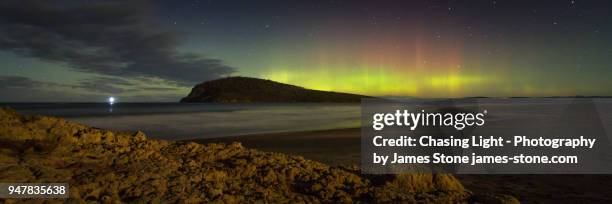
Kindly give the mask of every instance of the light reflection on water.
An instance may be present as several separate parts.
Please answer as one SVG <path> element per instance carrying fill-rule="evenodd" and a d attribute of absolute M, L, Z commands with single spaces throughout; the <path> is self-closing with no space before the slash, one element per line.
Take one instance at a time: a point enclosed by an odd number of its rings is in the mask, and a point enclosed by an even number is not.
<path fill-rule="evenodd" d="M 8 105 L 22 112 L 28 114 L 50 115 L 68 118 L 70 120 L 100 128 L 116 130 L 142 130 L 149 136 L 155 138 L 179 140 L 197 138 L 207 138 L 262 133 L 316 130 L 360 127 L 360 104 L 354 104 L 204 104 L 154 103 L 137 103 L 125 104 L 117 103 L 112 106 L 92 103 L 93 104 L 16 104 Z"/>
<path fill-rule="evenodd" d="M 24 114 L 32 114 L 49 115 L 68 118 L 70 120 L 96 127 L 106 129 L 134 131 L 139 130 L 144 131 L 149 136 L 154 138 L 180 140 L 184 139 L 220 137 L 249 134 L 279 132 L 284 132 L 346 128 L 356 128 L 360 126 L 360 104 L 324 104 L 308 103 L 286 104 L 195 104 L 173 103 L 116 103 L 111 106 L 107 103 L 22 103 L 20 104 L 1 104 L 0 106 L 8 106 L 15 109 Z M 487 119 L 490 125 L 503 124 L 503 120 L 510 120 L 515 117 L 526 114 L 531 114 L 536 122 L 546 120 L 548 112 L 555 113 L 572 103 L 576 99 L 478 99 L 476 103 L 482 108 L 488 108 L 492 117 Z M 603 126 L 607 132 L 612 131 L 612 116 L 610 108 L 612 103 L 611 99 L 597 99 L 595 103 Z M 538 107 L 538 112 L 523 113 L 525 105 L 534 108 Z M 498 128 L 503 129 L 503 125 Z"/>

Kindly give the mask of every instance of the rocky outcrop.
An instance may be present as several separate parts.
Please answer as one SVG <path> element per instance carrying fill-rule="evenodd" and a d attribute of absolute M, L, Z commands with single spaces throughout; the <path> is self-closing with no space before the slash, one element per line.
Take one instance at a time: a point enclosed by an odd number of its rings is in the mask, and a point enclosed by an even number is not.
<path fill-rule="evenodd" d="M 210 102 L 233 103 L 266 102 L 325 102 L 358 103 L 363 98 L 368 96 L 352 94 L 333 92 L 313 90 L 287 84 L 261 79 L 245 77 L 228 77 L 220 79 L 204 82 L 195 86 L 187 97 L 181 99 L 181 102 Z"/>
<path fill-rule="evenodd" d="M 416 174 L 380 177 L 360 175 L 357 169 L 332 167 L 300 157 L 260 151 L 242 147 L 240 143 L 224 144 L 202 144 L 148 139 L 142 132 L 115 132 L 73 123 L 60 118 L 36 116 L 22 116 L 9 109 L 0 109 L 0 183 L 11 182 L 66 182 L 70 184 L 70 197 L 67 201 L 62 199 L 46 200 L 50 202 L 78 202 L 91 201 L 107 203 L 121 202 L 216 202 L 237 203 L 270 202 L 274 203 L 383 202 L 461 203 L 470 201 L 470 193 L 450 174 Z M 4 202 L 24 201 L 8 199 Z M 33 202 L 42 202 L 33 198 Z"/>

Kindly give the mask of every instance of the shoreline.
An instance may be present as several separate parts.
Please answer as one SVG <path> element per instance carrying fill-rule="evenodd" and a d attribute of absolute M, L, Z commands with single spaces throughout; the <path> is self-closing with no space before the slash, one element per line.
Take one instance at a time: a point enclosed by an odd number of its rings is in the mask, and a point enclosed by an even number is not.
<path fill-rule="evenodd" d="M 513 196 L 526 203 L 612 203 L 612 197 L 609 193 L 609 185 L 612 181 L 612 175 L 566 175 L 562 174 L 546 175 L 507 175 L 503 174 L 493 175 L 452 174 L 467 188 L 477 194 L 488 193 L 501 193 Z M 203 143 L 219 142 L 223 143 L 240 142 L 246 147 L 275 152 L 302 156 L 305 158 L 321 162 L 331 166 L 340 166 L 353 165 L 360 166 L 360 128 L 346 128 L 342 129 L 291 132 L 264 134 L 252 134 L 227 137 L 204 139 L 184 140 L 205 144 Z M 590 189 L 587 195 L 585 189 Z"/>
<path fill-rule="evenodd" d="M 239 142 L 246 147 L 257 149 L 264 151 L 274 152 L 297 155 L 333 166 L 354 165 L 359 165 L 360 159 L 360 128 L 344 128 L 342 129 L 316 130 L 308 131 L 287 132 L 275 133 L 251 134 L 225 137 L 198 139 L 183 140 L 183 141 L 194 142 L 203 144 L 208 143 L 224 143 Z"/>

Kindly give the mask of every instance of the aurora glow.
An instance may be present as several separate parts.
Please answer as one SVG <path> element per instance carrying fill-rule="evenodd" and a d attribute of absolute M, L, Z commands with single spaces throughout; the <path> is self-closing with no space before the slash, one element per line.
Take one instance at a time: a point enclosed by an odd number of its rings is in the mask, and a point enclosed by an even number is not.
<path fill-rule="evenodd" d="M 30 93 L 26 95 L 13 94 L 9 100 L 49 100 L 57 98 L 80 101 L 103 100 L 109 95 L 121 97 L 122 101 L 175 101 L 187 94 L 193 84 L 216 77 L 231 76 L 246 76 L 263 78 L 313 89 L 381 96 L 450 97 L 489 96 L 499 97 L 528 96 L 612 95 L 612 68 L 612 46 L 612 18 L 609 12 L 612 2 L 604 1 L 423 1 L 396 2 L 313 1 L 243 2 L 214 1 L 200 2 L 153 1 L 135 5 L 119 5 L 144 14 L 136 16 L 151 25 L 147 29 L 138 29 L 139 24 L 129 25 L 136 27 L 132 33 L 121 33 L 136 39 L 154 36 L 161 39 L 143 41 L 151 44 L 126 53 L 145 53 L 149 50 L 162 50 L 151 55 L 134 56 L 138 61 L 131 60 L 103 62 L 108 59 L 123 59 L 134 55 L 106 56 L 104 52 L 99 56 L 90 57 L 97 62 L 80 63 L 76 68 L 71 63 L 80 59 L 72 55 L 43 57 L 22 52 L 35 45 L 24 42 L 22 47 L 6 43 L 16 41 L 0 41 L 17 48 L 0 50 L 0 77 L 4 77 L 6 93 Z M 103 40 L 77 36 L 95 43 L 84 51 L 94 51 L 100 47 L 114 49 L 122 44 L 104 47 Z M 206 65 L 198 72 L 193 72 L 197 67 L 183 61 L 198 58 Z M 19 91 L 15 89 L 34 89 L 26 83 L 44 85 L 45 90 L 31 91 Z M 192 72 L 177 71 L 175 66 L 183 66 Z M 19 19 L 9 14 L 4 15 L 4 20 Z M 124 71 L 130 64 L 139 64 L 135 69 Z M 94 67 L 102 64 L 116 66 L 112 68 Z M 53 5 L 69 8 L 75 5 Z M 76 37 L 67 33 L 63 38 Z M 158 56 L 167 52 L 170 57 Z M 155 34 L 164 32 L 167 37 Z M 124 53 L 112 49 L 112 53 Z M 49 49 L 35 50 L 43 52 Z"/>

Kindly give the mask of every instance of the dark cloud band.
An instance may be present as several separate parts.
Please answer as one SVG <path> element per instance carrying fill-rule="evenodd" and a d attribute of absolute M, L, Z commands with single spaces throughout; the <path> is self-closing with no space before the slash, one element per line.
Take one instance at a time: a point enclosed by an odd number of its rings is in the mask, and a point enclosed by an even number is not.
<path fill-rule="evenodd" d="M 0 49 L 10 51 L 24 56 L 33 57 L 49 61 L 65 63 L 77 71 L 113 76 L 127 77 L 156 78 L 172 82 L 180 86 L 189 86 L 202 81 L 217 78 L 232 73 L 234 68 L 224 65 L 220 60 L 207 58 L 196 54 L 179 52 L 177 48 L 182 41 L 181 33 L 165 31 L 153 25 L 151 14 L 152 8 L 146 1 L 132 2 L 109 2 L 56 6 L 52 2 L 44 1 L 3 1 L 0 5 Z"/>

